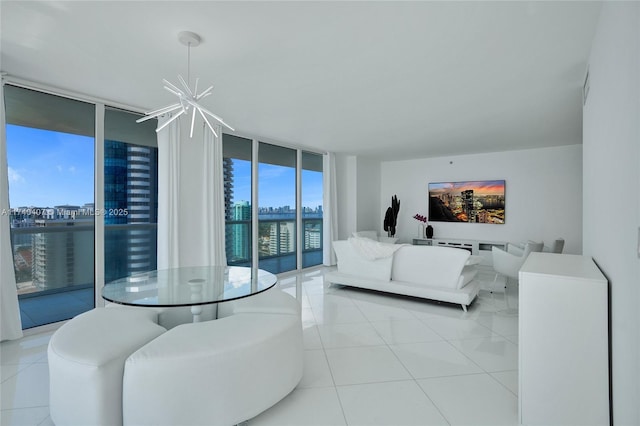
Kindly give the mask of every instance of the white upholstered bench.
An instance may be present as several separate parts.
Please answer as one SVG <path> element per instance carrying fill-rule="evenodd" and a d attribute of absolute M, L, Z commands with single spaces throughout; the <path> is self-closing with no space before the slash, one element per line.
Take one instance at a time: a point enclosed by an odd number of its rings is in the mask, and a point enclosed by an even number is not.
<path fill-rule="evenodd" d="M 106 309 L 96 308 L 72 319 L 60 327 L 51 337 L 48 348 L 48 356 L 50 383 L 50 415 L 53 422 L 58 425 L 122 425 L 122 384 L 125 360 L 135 351 L 167 330 L 157 324 L 157 313 L 152 310 L 117 308 Z"/>
<path fill-rule="evenodd" d="M 125 425 L 233 425 L 254 417 L 278 402 L 294 389 L 302 377 L 303 361 L 302 329 L 299 304 L 293 297 L 277 289 L 272 289 L 258 295 L 219 305 L 218 320 L 180 325 L 168 331 L 133 353 L 126 362 L 123 386 L 123 419 Z"/>

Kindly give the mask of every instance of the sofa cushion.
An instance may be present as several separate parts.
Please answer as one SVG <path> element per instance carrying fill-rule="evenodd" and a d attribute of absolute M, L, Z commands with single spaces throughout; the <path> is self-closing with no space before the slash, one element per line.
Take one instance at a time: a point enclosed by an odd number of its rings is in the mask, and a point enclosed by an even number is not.
<path fill-rule="evenodd" d="M 459 278 L 457 289 L 460 289 L 467 285 L 477 274 L 478 270 L 476 265 L 468 265 L 463 268 Z"/>
<path fill-rule="evenodd" d="M 392 257 L 395 252 L 401 247 L 401 245 L 393 244 L 383 243 L 366 238 L 354 237 L 350 237 L 348 241 L 357 255 L 369 260 L 373 260 Z"/>
<path fill-rule="evenodd" d="M 470 254 L 468 251 L 455 248 L 415 245 L 402 246 L 395 254 L 392 269 L 392 280 L 436 286 L 452 289 L 457 289 L 459 277 Z"/>
<path fill-rule="evenodd" d="M 357 232 L 353 232 L 353 237 L 366 238 L 367 238 L 378 241 L 378 236 L 376 231 L 355 231 Z"/>
<path fill-rule="evenodd" d="M 378 240 L 380 243 L 392 244 L 396 244 L 399 240 L 399 238 L 395 237 L 380 236 L 379 235 Z"/>
<path fill-rule="evenodd" d="M 376 280 L 389 281 L 391 277 L 392 264 L 393 260 L 393 256 L 372 260 L 368 260 L 357 254 L 349 241 L 345 240 L 333 241 L 333 246 L 338 262 L 338 271 L 342 273 Z"/>

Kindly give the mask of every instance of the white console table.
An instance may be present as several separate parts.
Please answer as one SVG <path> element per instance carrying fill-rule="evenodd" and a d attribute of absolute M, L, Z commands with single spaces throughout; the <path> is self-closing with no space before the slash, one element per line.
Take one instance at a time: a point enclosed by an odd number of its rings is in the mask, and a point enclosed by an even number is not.
<path fill-rule="evenodd" d="M 458 248 L 470 251 L 472 255 L 481 256 L 483 259 L 483 265 L 490 267 L 492 267 L 492 256 L 491 252 L 493 246 L 506 250 L 506 242 L 483 240 L 460 239 L 448 238 L 435 238 L 431 239 L 421 238 L 413 238 L 413 245 L 425 245 Z"/>
<path fill-rule="evenodd" d="M 520 270 L 519 299 L 519 409 L 520 423 L 524 425 L 607 425 L 610 421 L 609 411 L 608 306 L 608 282 L 590 257 L 545 253 L 531 253 Z"/>

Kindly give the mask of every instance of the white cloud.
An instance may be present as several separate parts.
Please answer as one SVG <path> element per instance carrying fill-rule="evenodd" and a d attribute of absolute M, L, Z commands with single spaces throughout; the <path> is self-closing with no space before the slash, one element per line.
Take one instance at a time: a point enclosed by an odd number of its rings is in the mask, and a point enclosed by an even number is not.
<path fill-rule="evenodd" d="M 259 179 L 265 179 L 278 178 L 282 176 L 286 173 L 291 172 L 290 168 L 282 167 L 278 167 L 269 165 L 268 167 L 262 168 L 259 172 Z"/>
<path fill-rule="evenodd" d="M 61 165 L 57 165 L 56 167 L 58 171 L 58 172 L 62 172 L 63 170 L 62 166 Z"/>
<path fill-rule="evenodd" d="M 70 166 L 68 169 L 69 172 L 73 174 L 75 174 L 76 170 L 75 166 Z"/>
<path fill-rule="evenodd" d="M 10 167 L 8 167 L 8 178 L 10 183 L 16 183 L 25 182 L 25 179 L 15 170 Z"/>

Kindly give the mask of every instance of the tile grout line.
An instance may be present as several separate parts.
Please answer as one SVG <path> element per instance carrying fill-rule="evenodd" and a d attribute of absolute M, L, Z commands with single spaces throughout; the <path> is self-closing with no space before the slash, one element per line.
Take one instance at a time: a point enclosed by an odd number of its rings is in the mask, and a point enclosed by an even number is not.
<path fill-rule="evenodd" d="M 505 371 L 499 371 L 491 373 L 488 373 L 491 378 L 501 385 L 503 387 L 508 391 L 513 394 L 516 398 L 518 398 L 518 394 L 514 392 L 510 389 L 503 383 L 496 378 L 493 374 L 494 373 L 514 372 L 515 371 L 517 374 L 518 370 L 503 370 Z"/>
<path fill-rule="evenodd" d="M 418 387 L 427 398 L 433 405 L 448 425 L 451 426 L 451 422 L 441 409 L 433 400 L 428 394 L 426 390 L 419 384 L 417 379 L 413 378 L 414 381 Z"/>
<path fill-rule="evenodd" d="M 345 425 L 348 426 L 348 422 L 342 401 L 339 394 L 335 380 L 333 371 L 327 355 L 325 345 L 320 332 L 317 328 L 318 333 L 318 337 L 319 337 L 322 348 L 323 355 L 329 371 L 333 385 L 332 387 L 334 391 L 337 398 Z M 317 318 L 315 317 L 315 313 L 312 308 L 312 312 L 314 316 L 315 323 L 316 329 L 317 327 Z M 322 289 L 325 291 L 327 289 Z M 323 295 L 325 294 L 323 291 Z M 323 284 L 324 287 L 324 281 Z"/>
<path fill-rule="evenodd" d="M 373 322 L 369 321 L 370 324 L 385 344 L 385 345 L 393 355 L 398 362 L 403 368 L 407 373 L 411 379 L 422 392 L 441 416 L 448 425 L 452 424 L 444 414 L 441 409 L 429 396 L 426 392 L 420 385 L 417 380 L 408 368 L 402 361 L 397 354 L 390 345 L 378 331 L 372 323 Z M 421 321 L 414 313 L 410 311 L 405 309 L 409 313 L 422 324 L 433 331 L 437 335 L 441 337 L 438 333 L 433 330 L 425 323 Z"/>

